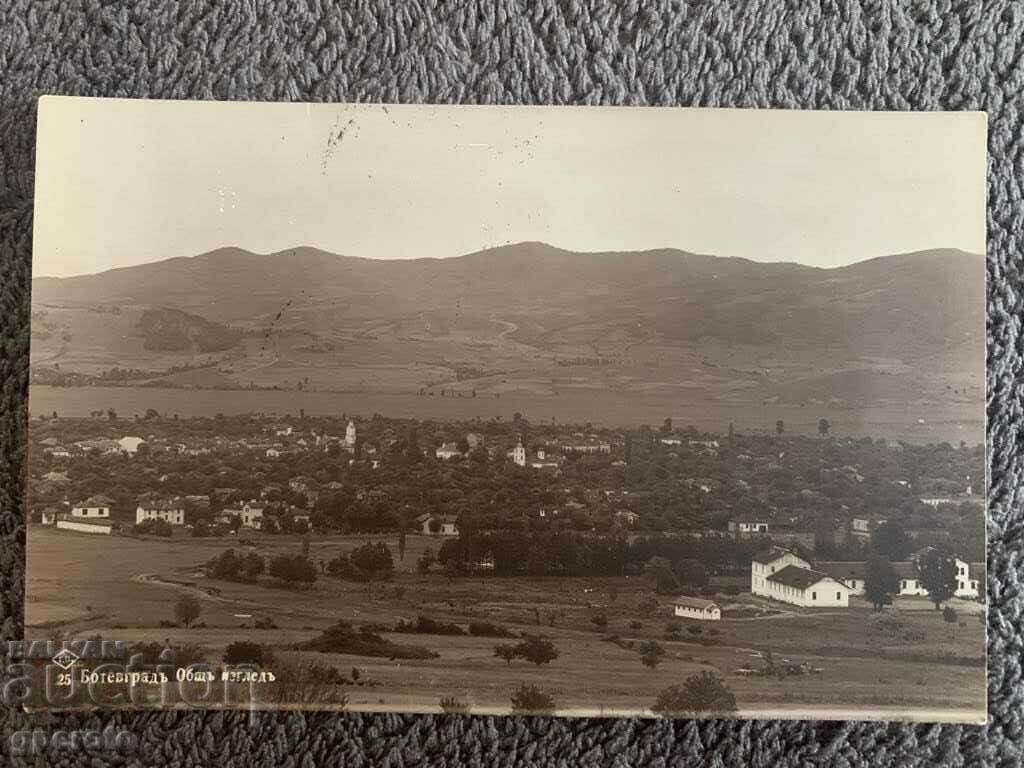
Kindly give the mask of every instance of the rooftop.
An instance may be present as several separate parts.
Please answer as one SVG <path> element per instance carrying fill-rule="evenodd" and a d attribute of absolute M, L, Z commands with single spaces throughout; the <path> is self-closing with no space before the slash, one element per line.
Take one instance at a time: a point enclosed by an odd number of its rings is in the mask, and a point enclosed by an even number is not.
<path fill-rule="evenodd" d="M 788 565 L 777 572 L 768 576 L 768 580 L 798 589 L 805 589 L 827 578 L 833 578 L 827 573 L 792 565 Z"/>

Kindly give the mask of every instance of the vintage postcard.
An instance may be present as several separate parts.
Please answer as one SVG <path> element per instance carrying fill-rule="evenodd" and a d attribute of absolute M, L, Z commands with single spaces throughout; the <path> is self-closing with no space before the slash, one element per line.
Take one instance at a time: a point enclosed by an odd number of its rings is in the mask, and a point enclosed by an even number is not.
<path fill-rule="evenodd" d="M 44 97 L 39 109 L 32 303 L 24 704 L 29 707 L 286 707 L 394 712 L 912 720 L 984 723 L 986 711 L 984 364 L 986 119 L 982 113 L 866 113 L 638 108 L 159 102 Z"/>

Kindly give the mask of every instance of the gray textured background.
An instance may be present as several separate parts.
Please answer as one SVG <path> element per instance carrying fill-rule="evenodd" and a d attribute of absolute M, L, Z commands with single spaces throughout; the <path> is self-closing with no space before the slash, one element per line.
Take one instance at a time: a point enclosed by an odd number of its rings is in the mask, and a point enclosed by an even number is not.
<path fill-rule="evenodd" d="M 3 748 L 13 730 L 127 727 L 139 735 L 140 752 L 126 762 L 143 765 L 606 765 L 903 766 L 1017 764 L 1021 763 L 1021 596 L 1017 565 L 1022 531 L 1016 490 L 1022 469 L 1020 384 L 1024 337 L 1021 332 L 1021 231 L 1024 224 L 1022 121 L 1024 3 L 1016 2 L 808 2 L 768 0 L 749 2 L 487 2 L 422 0 L 394 5 L 378 0 L 335 5 L 314 0 L 229 3 L 148 0 L 122 5 L 98 0 L 0 0 L 0 613 L 2 640 L 21 637 L 24 545 L 24 474 L 35 101 L 43 93 L 166 98 L 484 103 L 622 104 L 879 109 L 983 109 L 989 112 L 988 431 L 991 476 L 989 538 L 989 728 L 858 723 L 680 722 L 280 714 L 264 716 L 254 728 L 236 714 L 103 714 L 89 719 L 0 712 Z M 49 754 L 50 763 L 103 766 L 112 755 L 66 752 Z M 0 764 L 19 762 L 0 751 Z"/>

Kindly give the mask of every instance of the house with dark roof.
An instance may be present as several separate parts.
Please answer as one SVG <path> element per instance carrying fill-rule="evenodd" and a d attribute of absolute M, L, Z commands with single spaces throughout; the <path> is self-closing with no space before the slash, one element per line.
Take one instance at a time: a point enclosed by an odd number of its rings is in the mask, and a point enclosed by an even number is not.
<path fill-rule="evenodd" d="M 755 595 L 760 595 L 766 597 L 774 597 L 767 581 L 769 576 L 789 565 L 795 565 L 806 568 L 810 568 L 810 563 L 790 550 L 774 546 L 753 555 L 751 566 L 751 592 Z"/>
<path fill-rule="evenodd" d="M 778 601 L 805 607 L 848 607 L 851 590 L 845 583 L 823 572 L 796 565 L 787 565 L 766 578 L 768 596 Z"/>

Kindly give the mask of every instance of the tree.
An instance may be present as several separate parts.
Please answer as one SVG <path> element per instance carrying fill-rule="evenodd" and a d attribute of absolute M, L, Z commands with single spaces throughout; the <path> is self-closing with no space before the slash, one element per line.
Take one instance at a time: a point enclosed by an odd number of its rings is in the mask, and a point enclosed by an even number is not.
<path fill-rule="evenodd" d="M 230 643 L 226 648 L 223 658 L 224 664 L 262 666 L 271 664 L 273 660 L 273 652 L 271 648 L 262 646 L 258 643 L 242 640 Z"/>
<path fill-rule="evenodd" d="M 174 609 L 174 614 L 177 621 L 183 626 L 188 629 L 199 616 L 201 612 L 201 606 L 198 600 L 194 596 L 185 594 L 181 596 L 176 603 Z"/>
<path fill-rule="evenodd" d="M 512 661 L 519 656 L 516 646 L 509 644 L 497 644 L 494 649 L 494 656 L 505 660 L 508 666 L 510 666 Z"/>
<path fill-rule="evenodd" d="M 878 557 L 871 557 L 867 563 L 865 577 L 865 595 L 872 603 L 876 611 L 892 603 L 894 595 L 898 594 L 900 589 L 900 577 L 888 560 Z"/>
<path fill-rule="evenodd" d="M 664 649 L 660 644 L 653 640 L 644 643 L 640 647 L 641 660 L 644 666 L 654 670 L 660 662 L 665 653 Z"/>
<path fill-rule="evenodd" d="M 417 560 L 417 570 L 422 575 L 426 575 L 437 560 L 431 548 L 427 548 Z"/>
<path fill-rule="evenodd" d="M 555 709 L 555 700 L 534 685 L 523 684 L 511 695 L 512 713 L 517 714 L 551 714 Z"/>
<path fill-rule="evenodd" d="M 290 583 L 310 584 L 316 581 L 318 573 L 316 566 L 311 560 L 300 554 L 294 555 L 279 555 L 271 560 L 268 570 L 269 575 Z"/>
<path fill-rule="evenodd" d="M 383 542 L 368 542 L 352 551 L 349 557 L 353 565 L 375 578 L 390 578 L 394 570 L 393 558 L 387 545 Z"/>
<path fill-rule="evenodd" d="M 825 437 L 829 434 L 831 427 L 830 422 L 825 418 L 820 418 L 818 422 L 818 432 L 821 437 Z"/>
<path fill-rule="evenodd" d="M 698 560 L 685 558 L 676 563 L 675 572 L 681 583 L 687 586 L 702 587 L 708 584 L 708 574 L 703 564 Z"/>
<path fill-rule="evenodd" d="M 147 420 L 159 419 L 159 412 L 151 407 L 146 409 L 144 417 Z"/>
<path fill-rule="evenodd" d="M 679 590 L 679 584 L 669 562 L 666 558 L 655 556 L 648 560 L 644 568 L 644 575 L 653 582 L 657 594 L 677 594 Z"/>
<path fill-rule="evenodd" d="M 668 434 L 672 432 L 673 428 L 672 420 L 670 417 L 665 419 L 661 428 L 660 429 L 661 434 Z"/>
<path fill-rule="evenodd" d="M 193 525 L 191 533 L 193 537 L 206 537 L 210 535 L 209 526 L 205 520 L 199 520 Z"/>
<path fill-rule="evenodd" d="M 882 556 L 891 561 L 900 561 L 906 559 L 913 544 L 901 525 L 894 521 L 886 521 L 875 528 L 871 534 L 872 547 Z"/>
<path fill-rule="evenodd" d="M 530 636 L 515 646 L 516 655 L 538 666 L 549 663 L 559 657 L 559 652 L 552 642 L 539 636 Z"/>
<path fill-rule="evenodd" d="M 719 676 L 708 671 L 704 671 L 699 674 L 688 677 L 681 686 L 671 686 L 662 690 L 651 709 L 657 714 L 663 717 L 680 718 L 690 718 L 726 715 L 736 711 L 736 698 Z"/>
<path fill-rule="evenodd" d="M 781 437 L 784 432 L 784 423 L 781 419 L 776 421 L 775 428 L 777 436 Z"/>
<path fill-rule="evenodd" d="M 399 532 L 398 541 L 399 560 L 403 563 L 406 550 L 406 531 L 404 525 Z"/>
<path fill-rule="evenodd" d="M 937 611 L 942 603 L 950 599 L 955 593 L 957 586 L 957 576 L 955 559 L 938 549 L 930 549 L 920 557 L 917 564 L 920 584 L 928 593 Z"/>

